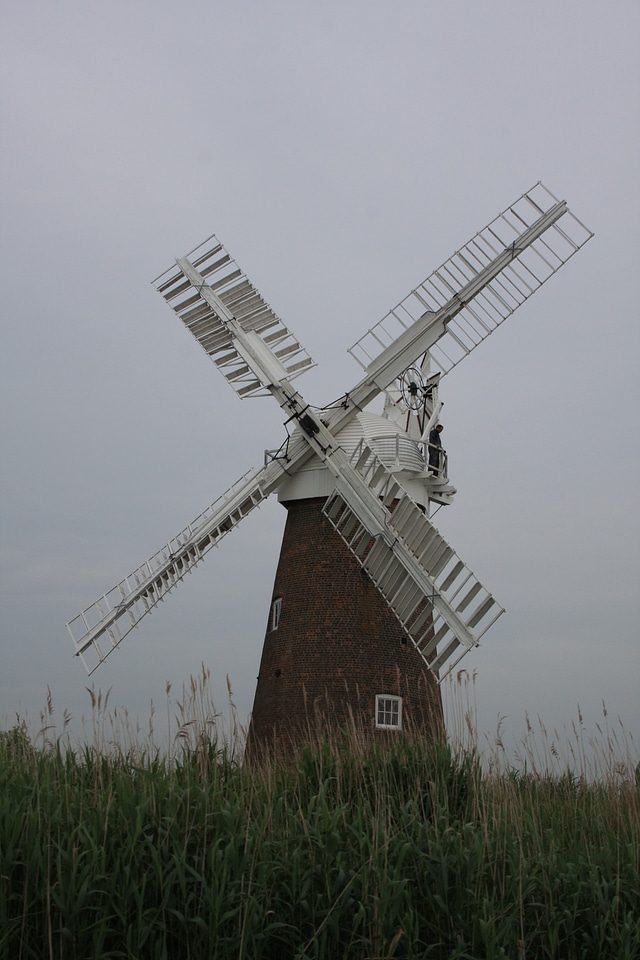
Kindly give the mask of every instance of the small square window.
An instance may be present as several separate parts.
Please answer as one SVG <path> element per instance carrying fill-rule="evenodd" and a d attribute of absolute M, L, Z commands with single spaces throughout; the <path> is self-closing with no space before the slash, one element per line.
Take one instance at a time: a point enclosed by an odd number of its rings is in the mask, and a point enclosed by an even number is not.
<path fill-rule="evenodd" d="M 278 629 L 281 616 L 282 600 L 281 596 L 273 600 L 271 612 L 271 629 L 276 630 Z"/>
<path fill-rule="evenodd" d="M 383 729 L 400 730 L 402 726 L 402 698 L 398 696 L 384 695 L 376 695 L 376 721 L 375 723 L 376 729 Z"/>

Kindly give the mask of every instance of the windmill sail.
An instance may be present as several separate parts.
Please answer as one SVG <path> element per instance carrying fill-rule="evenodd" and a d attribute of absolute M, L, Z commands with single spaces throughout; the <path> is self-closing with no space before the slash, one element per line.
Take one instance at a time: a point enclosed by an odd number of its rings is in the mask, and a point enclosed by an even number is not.
<path fill-rule="evenodd" d="M 92 673 L 120 643 L 125 636 L 202 560 L 205 554 L 266 498 L 280 479 L 282 470 L 277 463 L 272 463 L 260 471 L 250 471 L 222 495 L 180 533 L 128 576 L 70 621 L 67 626 L 75 645 L 77 655 L 81 657 L 88 673 Z"/>
<path fill-rule="evenodd" d="M 216 237 L 212 236 L 153 281 L 157 289 L 241 397 L 267 395 L 263 383 L 243 356 L 238 353 L 229 321 L 234 319 L 245 332 L 259 337 L 282 365 L 288 379 L 293 380 L 313 366 L 314 362 L 277 315 L 266 302 Z M 198 279 L 195 285 L 189 277 L 189 267 L 196 268 Z"/>
<path fill-rule="evenodd" d="M 204 558 L 207 553 L 250 512 L 261 504 L 279 485 L 284 475 L 296 470 L 314 455 L 303 436 L 298 435 L 288 444 L 286 457 L 282 459 L 272 456 L 262 470 L 250 470 L 219 497 L 182 531 L 123 580 L 66 624 L 77 652 L 90 675 L 146 615 L 151 612 Z"/>
<path fill-rule="evenodd" d="M 410 352 L 402 358 L 385 386 L 429 349 L 432 371 L 446 374 L 484 340 L 582 247 L 593 235 L 568 209 L 565 201 L 558 201 L 540 181 L 498 216 L 419 285 L 348 350 L 369 373 L 377 372 L 386 353 L 410 343 Z M 419 320 L 435 334 L 424 343 L 415 336 Z"/>
<path fill-rule="evenodd" d="M 366 444 L 361 442 L 351 458 L 353 469 L 363 479 L 374 498 L 390 511 L 383 525 L 372 524 L 365 512 L 361 512 L 346 475 L 340 478 L 334 491 L 324 505 L 323 512 L 376 585 L 429 668 L 436 676 L 450 659 L 446 672 L 437 678 L 441 681 L 467 652 L 479 643 L 480 639 L 505 611 L 447 543 L 417 505 Z"/>

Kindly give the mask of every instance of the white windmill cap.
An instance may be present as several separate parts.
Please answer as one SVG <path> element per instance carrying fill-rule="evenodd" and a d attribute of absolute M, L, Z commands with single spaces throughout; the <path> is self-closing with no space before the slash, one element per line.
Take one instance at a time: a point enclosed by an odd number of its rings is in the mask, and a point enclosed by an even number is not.
<path fill-rule="evenodd" d="M 337 437 L 344 452 L 351 457 L 363 439 L 391 473 L 407 472 L 421 475 L 425 469 L 425 464 L 419 445 L 399 426 L 384 416 L 362 412 L 349 422 Z M 329 496 L 336 484 L 331 474 L 318 458 L 313 457 L 289 479 L 282 483 L 277 491 L 280 502 Z"/>

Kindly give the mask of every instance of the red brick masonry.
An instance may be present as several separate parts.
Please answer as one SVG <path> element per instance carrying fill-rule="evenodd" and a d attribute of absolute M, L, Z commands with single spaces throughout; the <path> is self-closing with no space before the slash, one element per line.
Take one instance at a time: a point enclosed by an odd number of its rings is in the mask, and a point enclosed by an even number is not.
<path fill-rule="evenodd" d="M 390 609 L 322 512 L 323 499 L 287 502 L 288 514 L 272 598 L 282 598 L 280 625 L 273 631 L 270 609 L 255 698 L 249 737 L 250 747 L 259 744 L 285 748 L 300 737 L 340 728 L 354 722 L 357 728 L 374 732 L 375 694 L 395 694 L 403 697 L 403 727 L 432 739 L 440 737 L 444 729 L 440 689 Z"/>

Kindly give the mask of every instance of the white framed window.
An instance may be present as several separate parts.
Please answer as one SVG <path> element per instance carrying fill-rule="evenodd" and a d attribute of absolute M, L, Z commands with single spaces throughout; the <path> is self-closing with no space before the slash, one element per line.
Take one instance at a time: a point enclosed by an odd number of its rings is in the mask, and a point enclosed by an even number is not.
<path fill-rule="evenodd" d="M 282 598 L 278 597 L 272 601 L 271 616 L 271 630 L 278 630 L 281 614 L 282 602 Z"/>
<path fill-rule="evenodd" d="M 376 695 L 375 714 L 375 723 L 376 729 L 401 730 L 402 726 L 402 698 L 398 696 L 383 694 Z"/>

